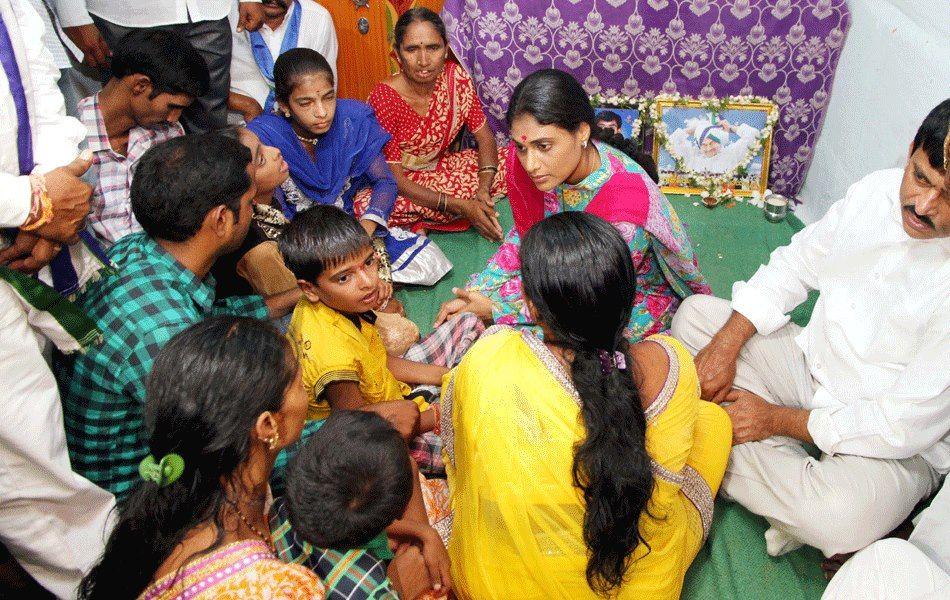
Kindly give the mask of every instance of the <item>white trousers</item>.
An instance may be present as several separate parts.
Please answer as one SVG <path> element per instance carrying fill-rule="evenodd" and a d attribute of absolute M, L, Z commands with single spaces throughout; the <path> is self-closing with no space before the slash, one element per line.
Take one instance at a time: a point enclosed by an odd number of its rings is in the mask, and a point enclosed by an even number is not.
<path fill-rule="evenodd" d="M 0 539 L 19 562 L 39 583 L 60 598 L 74 598 L 80 580 L 101 556 L 115 503 L 112 495 L 71 470 L 66 444 L 61 403 L 54 377 L 42 354 L 41 339 L 28 323 L 30 307 L 5 281 L 0 281 L 0 437 Z"/>
<path fill-rule="evenodd" d="M 908 516 L 918 502 L 932 493 L 938 484 L 938 474 L 920 456 L 897 461 L 848 455 L 823 455 L 818 459 L 810 457 L 800 441 L 777 436 L 763 441 L 734 446 L 720 492 L 723 496 L 766 518 L 771 526 L 766 535 L 768 553 L 774 556 L 793 550 L 804 543 L 818 548 L 827 556 L 860 550 L 891 532 Z M 814 393 L 816 385 L 807 367 L 804 354 L 794 341 L 801 328 L 791 323 L 768 336 L 756 335 L 743 348 L 738 361 L 734 386 L 757 394 L 773 404 L 798 408 L 804 407 Z M 707 345 L 732 314 L 729 301 L 710 296 L 694 295 L 683 301 L 672 321 L 672 332 L 694 355 Z"/>
<path fill-rule="evenodd" d="M 942 570 L 915 545 L 905 540 L 889 538 L 876 542 L 858 553 L 844 564 L 827 587 L 821 600 L 943 600 L 950 597 L 950 575 Z"/>

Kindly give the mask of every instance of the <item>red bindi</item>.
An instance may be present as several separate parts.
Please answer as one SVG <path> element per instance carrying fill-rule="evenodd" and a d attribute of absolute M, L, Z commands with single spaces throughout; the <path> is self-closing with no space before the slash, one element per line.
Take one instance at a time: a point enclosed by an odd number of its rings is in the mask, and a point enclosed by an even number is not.
<path fill-rule="evenodd" d="M 524 142 L 525 142 L 527 138 L 526 139 L 526 135 L 522 135 L 521 137 L 521 141 Z"/>

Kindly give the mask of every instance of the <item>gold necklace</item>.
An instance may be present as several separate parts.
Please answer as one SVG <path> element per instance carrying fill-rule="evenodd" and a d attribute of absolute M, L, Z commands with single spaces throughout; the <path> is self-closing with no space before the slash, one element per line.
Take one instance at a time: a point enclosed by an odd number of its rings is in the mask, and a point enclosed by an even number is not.
<path fill-rule="evenodd" d="M 309 144 L 315 146 L 319 141 L 319 136 L 312 138 L 307 138 L 302 136 L 298 134 L 295 134 L 298 139 L 304 143 Z"/>
<path fill-rule="evenodd" d="M 251 523 L 239 508 L 236 502 L 229 500 L 229 502 L 237 513 L 243 524 L 247 527 L 266 544 L 269 548 L 273 548 L 273 541 L 271 536 L 264 534 Z"/>

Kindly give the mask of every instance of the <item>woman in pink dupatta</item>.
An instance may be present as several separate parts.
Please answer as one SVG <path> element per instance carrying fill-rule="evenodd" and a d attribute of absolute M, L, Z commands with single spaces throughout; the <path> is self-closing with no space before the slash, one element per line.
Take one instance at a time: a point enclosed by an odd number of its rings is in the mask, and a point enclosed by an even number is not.
<path fill-rule="evenodd" d="M 446 62 L 448 51 L 444 25 L 438 15 L 426 8 L 415 8 L 404 13 L 395 26 L 396 51 L 402 67 L 401 72 L 375 86 L 368 99 L 381 125 L 393 137 L 384 149 L 384 155 L 396 177 L 399 194 L 389 220 L 390 225 L 416 230 L 423 229 L 458 231 L 473 225 L 487 239 L 500 240 L 503 233 L 497 221 L 493 199 L 506 194 L 505 176 L 499 170 L 504 163 L 504 150 L 500 155 L 469 74 L 455 62 Z M 464 126 L 473 134 L 478 148 L 453 152 L 449 149 Z M 357 196 L 355 208 L 361 210 L 363 197 Z"/>
<path fill-rule="evenodd" d="M 626 337 L 633 343 L 667 329 L 683 297 L 696 293 L 712 293 L 699 268 L 691 243 L 676 212 L 654 182 L 634 159 L 614 147 L 595 140 L 600 132 L 595 126 L 595 115 L 583 88 L 568 74 L 550 68 L 530 75 L 516 88 L 507 115 L 513 138 L 507 159 L 508 190 L 515 226 L 482 272 L 473 276 L 466 290 L 457 291 L 458 297 L 443 304 L 436 323 L 457 312 L 470 311 L 494 323 L 529 326 L 533 324 L 524 303 L 521 286 L 519 249 L 521 236 L 536 222 L 557 212 L 583 210 L 604 218 L 618 229 L 629 246 L 637 274 L 636 292 Z"/>

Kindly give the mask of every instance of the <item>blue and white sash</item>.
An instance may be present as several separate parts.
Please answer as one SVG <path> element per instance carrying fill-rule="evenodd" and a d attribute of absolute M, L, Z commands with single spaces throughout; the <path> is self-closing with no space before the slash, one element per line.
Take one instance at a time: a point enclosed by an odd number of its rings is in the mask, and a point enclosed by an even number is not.
<path fill-rule="evenodd" d="M 250 40 L 252 53 L 261 73 L 267 80 L 270 90 L 263 109 L 266 114 L 273 111 L 275 101 L 274 64 L 276 59 L 272 54 L 265 40 L 259 31 L 246 32 Z M 289 23 L 280 47 L 280 54 L 297 47 L 299 36 L 302 10 L 297 0 L 294 1 L 289 11 Z"/>

